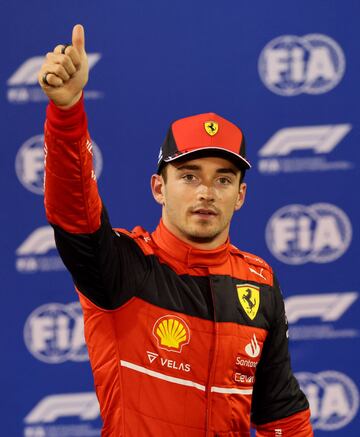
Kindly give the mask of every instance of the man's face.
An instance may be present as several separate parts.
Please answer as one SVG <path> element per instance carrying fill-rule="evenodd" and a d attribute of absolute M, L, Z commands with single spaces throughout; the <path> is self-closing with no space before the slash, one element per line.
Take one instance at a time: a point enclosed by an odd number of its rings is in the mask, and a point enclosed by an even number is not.
<path fill-rule="evenodd" d="M 246 189 L 246 184 L 240 184 L 240 172 L 235 165 L 225 159 L 217 157 L 205 157 L 166 165 L 166 182 L 163 177 L 158 175 L 152 175 L 152 189 L 155 199 L 163 206 L 162 215 L 165 226 L 175 235 L 181 239 L 197 247 L 208 249 L 214 248 L 225 242 L 228 235 L 231 219 L 234 211 L 240 209 L 244 201 Z"/>

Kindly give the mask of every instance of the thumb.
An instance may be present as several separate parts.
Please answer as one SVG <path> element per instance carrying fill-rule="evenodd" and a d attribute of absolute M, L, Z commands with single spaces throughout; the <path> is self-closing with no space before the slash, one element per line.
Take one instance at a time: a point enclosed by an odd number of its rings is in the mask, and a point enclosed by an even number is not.
<path fill-rule="evenodd" d="M 85 35 L 84 28 L 82 25 L 78 24 L 73 27 L 72 36 L 72 44 L 80 53 L 85 51 Z"/>

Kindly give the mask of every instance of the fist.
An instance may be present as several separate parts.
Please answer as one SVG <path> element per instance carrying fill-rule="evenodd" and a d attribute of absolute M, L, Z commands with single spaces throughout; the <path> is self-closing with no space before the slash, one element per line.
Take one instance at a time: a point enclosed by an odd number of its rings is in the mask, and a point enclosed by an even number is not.
<path fill-rule="evenodd" d="M 58 106 L 65 108 L 73 106 L 81 97 L 83 89 L 88 81 L 89 69 L 87 56 L 85 50 L 85 36 L 83 26 L 78 24 L 74 26 L 72 34 L 72 46 L 67 46 L 64 51 L 64 45 L 60 45 L 56 46 L 53 52 L 47 53 L 45 62 L 43 64 L 38 75 L 39 83 L 45 94 Z"/>

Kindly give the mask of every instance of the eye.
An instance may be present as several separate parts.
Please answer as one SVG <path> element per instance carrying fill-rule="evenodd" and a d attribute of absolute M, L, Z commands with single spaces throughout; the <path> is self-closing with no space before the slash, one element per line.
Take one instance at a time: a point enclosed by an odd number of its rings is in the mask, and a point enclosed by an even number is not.
<path fill-rule="evenodd" d="M 192 182 L 196 180 L 196 179 L 195 175 L 191 174 L 184 174 L 182 177 L 182 179 L 186 181 L 187 182 Z"/>
<path fill-rule="evenodd" d="M 219 179 L 218 177 L 218 182 L 222 185 L 228 185 L 232 183 L 232 179 L 228 177 L 220 177 Z"/>

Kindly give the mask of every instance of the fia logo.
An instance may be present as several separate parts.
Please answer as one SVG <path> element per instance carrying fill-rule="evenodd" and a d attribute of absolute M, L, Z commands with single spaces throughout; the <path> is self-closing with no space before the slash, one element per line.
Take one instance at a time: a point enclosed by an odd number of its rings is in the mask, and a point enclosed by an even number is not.
<path fill-rule="evenodd" d="M 29 351 L 34 357 L 43 362 L 50 364 L 58 364 L 67 361 L 84 361 L 88 360 L 88 354 L 84 339 L 82 311 L 79 303 L 75 302 L 67 305 L 56 303 L 51 303 L 43 305 L 34 310 L 29 316 L 24 327 L 24 337 L 25 343 Z"/>
<path fill-rule="evenodd" d="M 301 387 L 309 400 L 311 412 L 311 417 L 313 428 L 326 431 L 332 431 L 340 429 L 349 424 L 357 414 L 359 407 L 359 392 L 357 387 L 353 381 L 345 374 L 335 371 L 324 371 L 316 374 L 305 372 L 298 373 L 295 375 L 298 380 Z"/>
<path fill-rule="evenodd" d="M 260 54 L 258 66 L 260 76 L 266 87 L 275 93 L 284 96 L 294 96 L 302 93 L 315 94 L 319 94 L 327 92 L 334 88 L 341 80 L 344 74 L 345 68 L 345 57 L 343 51 L 337 42 L 325 35 L 319 34 L 310 34 L 302 37 L 291 35 L 285 35 L 275 38 L 266 45 Z"/>
<path fill-rule="evenodd" d="M 266 240 L 268 248 L 275 257 L 284 263 L 296 265 L 303 264 L 308 262 L 323 263 L 334 261 L 343 255 L 349 247 L 352 237 L 352 228 L 350 220 L 342 210 L 334 205 L 325 203 L 319 203 L 308 206 L 300 205 L 289 205 L 282 208 L 275 212 L 268 221 L 266 228 Z"/>
<path fill-rule="evenodd" d="M 43 195 L 44 175 L 44 135 L 37 135 L 26 140 L 18 150 L 15 161 L 15 168 L 17 176 L 21 184 L 27 189 L 33 193 Z M 87 145 L 88 150 L 93 156 L 95 175 L 96 173 L 98 179 L 102 170 L 102 155 L 98 146 L 92 141 L 92 148 Z"/>

